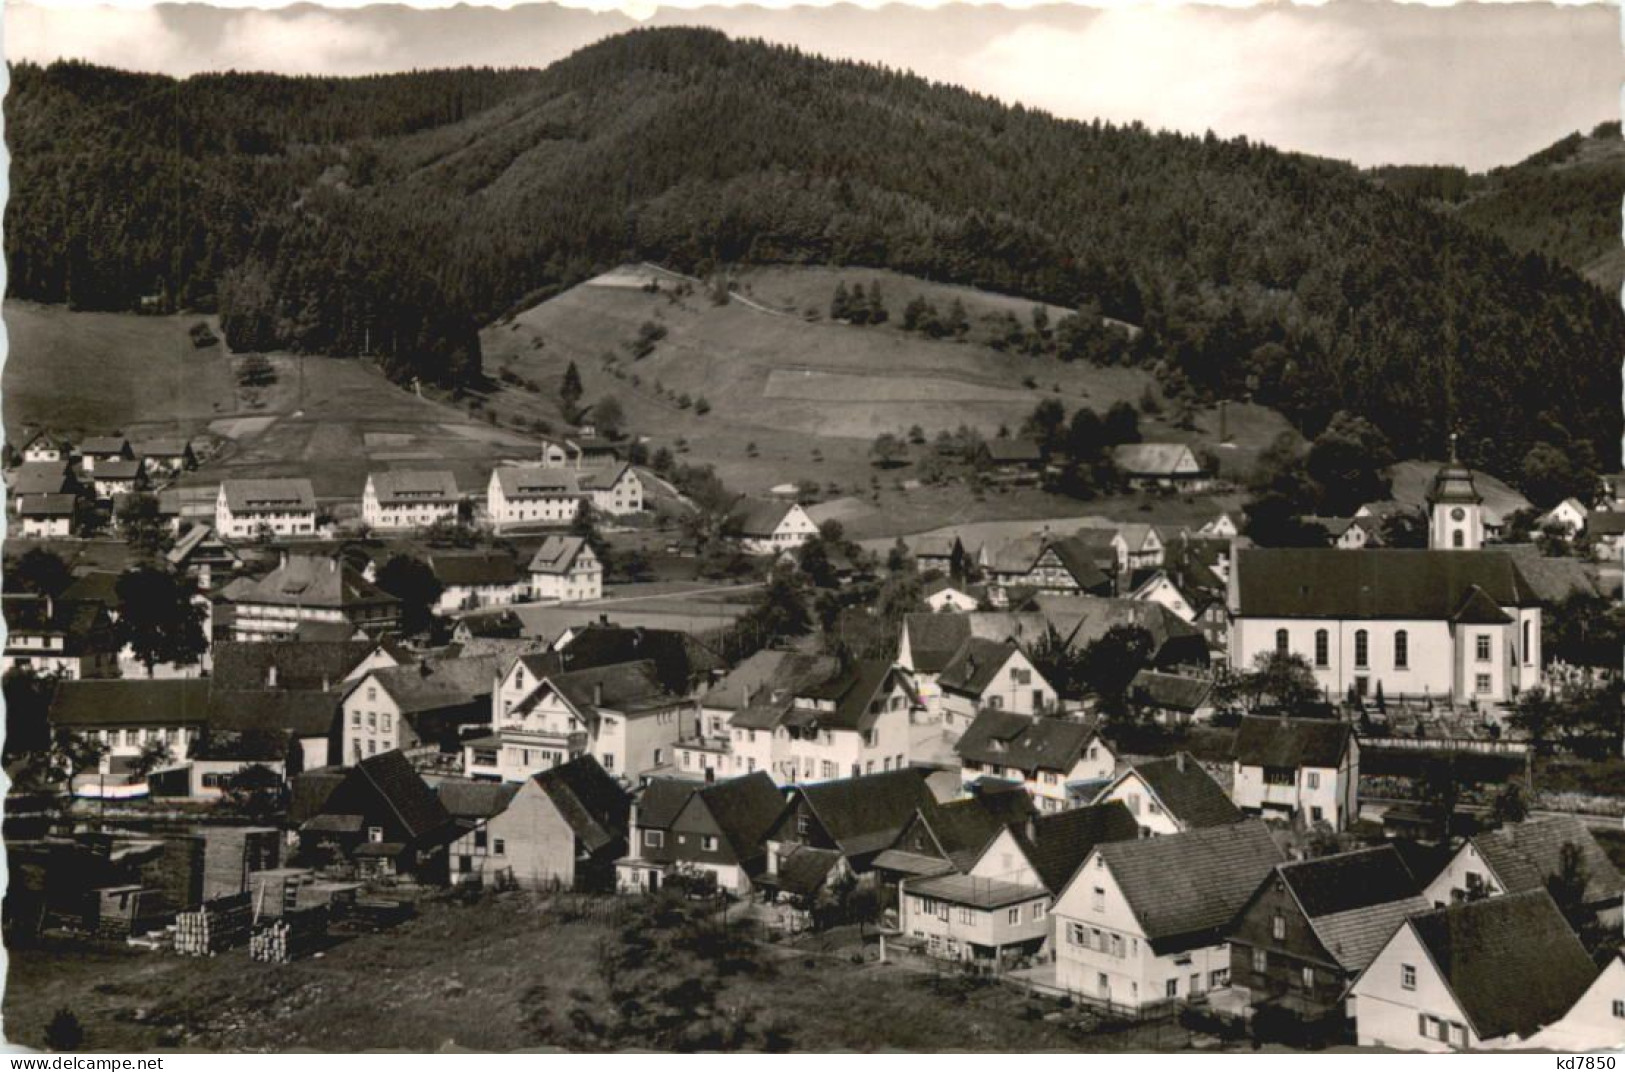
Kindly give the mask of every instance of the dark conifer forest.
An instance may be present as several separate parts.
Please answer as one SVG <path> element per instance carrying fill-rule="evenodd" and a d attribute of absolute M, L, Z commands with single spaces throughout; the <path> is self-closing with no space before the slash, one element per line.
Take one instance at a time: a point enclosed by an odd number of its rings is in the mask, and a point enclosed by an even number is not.
<path fill-rule="evenodd" d="M 732 264 L 809 263 L 882 267 L 1105 313 L 1146 327 L 1133 353 L 1210 398 L 1248 396 L 1281 409 L 1312 434 L 1340 410 L 1368 416 L 1401 454 L 1440 454 L 1453 427 L 1473 462 L 1511 474 L 1537 441 L 1615 461 L 1620 440 L 1619 373 L 1625 326 L 1618 300 L 1537 253 L 1526 253 L 1349 167 L 1248 143 L 1065 120 L 882 68 L 826 60 L 705 30 L 657 29 L 606 39 L 542 71 L 453 70 L 356 79 L 231 74 L 175 79 L 73 64 L 14 67 L 5 116 L 14 165 L 5 234 L 12 296 L 94 309 L 218 309 L 231 346 L 373 357 L 396 379 L 462 386 L 480 377 L 478 327 L 621 262 L 645 258 L 704 276 Z"/>

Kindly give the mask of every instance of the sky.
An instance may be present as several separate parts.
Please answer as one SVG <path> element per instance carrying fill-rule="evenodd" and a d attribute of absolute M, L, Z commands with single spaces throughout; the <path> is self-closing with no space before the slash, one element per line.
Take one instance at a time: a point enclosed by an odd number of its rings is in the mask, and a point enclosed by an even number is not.
<path fill-rule="evenodd" d="M 1095 4 L 931 4 L 750 6 L 690 0 L 575 0 L 574 6 L 523 4 L 510 7 L 294 6 L 94 5 L 79 0 L 59 0 L 51 6 L 8 2 L 4 19 L 7 60 L 70 58 L 177 75 L 227 69 L 347 75 L 458 65 L 543 66 L 602 37 L 641 25 L 708 25 L 738 36 L 758 36 L 835 57 L 879 62 L 1072 118 L 1097 118 L 1199 133 L 1208 130 L 1362 164 L 1450 162 L 1479 170 L 1515 162 L 1563 136 L 1619 116 L 1619 88 L 1625 75 L 1618 8 L 1604 4 L 1466 3 L 1449 6 L 1381 0 L 1336 0 L 1313 6 L 1281 2 L 1256 6 L 1110 0 Z"/>

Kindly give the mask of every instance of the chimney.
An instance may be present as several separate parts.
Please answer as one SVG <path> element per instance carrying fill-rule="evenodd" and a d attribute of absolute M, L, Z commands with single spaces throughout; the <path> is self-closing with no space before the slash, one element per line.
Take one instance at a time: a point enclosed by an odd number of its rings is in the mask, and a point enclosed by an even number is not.
<path fill-rule="evenodd" d="M 603 703 L 603 686 L 601 681 L 594 682 L 593 695 L 594 707 L 601 707 Z"/>
<path fill-rule="evenodd" d="M 273 689 L 277 688 L 278 674 L 278 669 L 274 662 L 267 667 L 266 676 L 266 688 Z"/>
<path fill-rule="evenodd" d="M 1186 753 L 1183 751 L 1176 753 L 1176 765 L 1179 772 L 1184 773 L 1186 770 Z"/>
<path fill-rule="evenodd" d="M 1030 813 L 1025 822 L 1025 836 L 1029 843 L 1036 843 L 1036 815 Z"/>
<path fill-rule="evenodd" d="M 330 691 L 330 678 L 328 674 L 324 673 L 321 680 L 321 691 L 325 692 Z"/>

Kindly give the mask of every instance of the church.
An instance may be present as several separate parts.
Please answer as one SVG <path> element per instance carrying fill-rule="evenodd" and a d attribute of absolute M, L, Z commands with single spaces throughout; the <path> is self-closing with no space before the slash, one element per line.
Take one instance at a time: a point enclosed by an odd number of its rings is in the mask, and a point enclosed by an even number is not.
<path fill-rule="evenodd" d="M 1381 689 L 1386 699 L 1419 698 L 1485 705 L 1506 704 L 1541 681 L 1541 609 L 1535 592 L 1512 555 L 1484 548 L 1484 507 L 1470 471 L 1452 453 L 1452 460 L 1440 469 L 1429 489 L 1429 546 L 1428 550 L 1251 549 L 1238 551 L 1228 590 L 1231 665 L 1238 670 L 1250 669 L 1261 653 L 1282 652 L 1304 656 L 1329 697 L 1339 699 L 1351 689 L 1365 697 Z"/>

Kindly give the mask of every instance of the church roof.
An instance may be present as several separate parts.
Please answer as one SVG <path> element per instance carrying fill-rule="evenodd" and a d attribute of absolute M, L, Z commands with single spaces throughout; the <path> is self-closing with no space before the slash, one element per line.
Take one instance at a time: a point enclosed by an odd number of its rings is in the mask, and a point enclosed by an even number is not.
<path fill-rule="evenodd" d="M 1495 551 L 1369 550 L 1353 553 L 1330 548 L 1308 549 L 1250 549 L 1238 551 L 1235 565 L 1239 614 L 1244 617 L 1453 620 L 1459 612 L 1475 618 L 1486 602 L 1498 608 L 1536 606 L 1539 597 L 1520 572 L 1516 557 Z M 1473 591 L 1475 586 L 1486 599 L 1481 602 Z"/>

